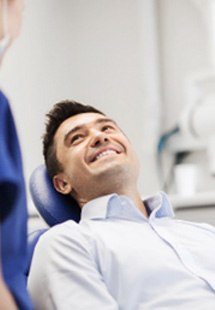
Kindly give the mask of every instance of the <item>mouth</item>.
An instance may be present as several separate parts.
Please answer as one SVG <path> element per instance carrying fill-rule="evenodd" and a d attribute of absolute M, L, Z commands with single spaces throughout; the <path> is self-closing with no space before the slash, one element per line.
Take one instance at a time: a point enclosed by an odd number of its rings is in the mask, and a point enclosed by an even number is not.
<path fill-rule="evenodd" d="M 114 155 L 117 155 L 121 153 L 122 152 L 113 148 L 110 148 L 101 150 L 94 155 L 91 159 L 90 162 L 92 163 L 96 161 L 101 159 L 102 158 Z"/>

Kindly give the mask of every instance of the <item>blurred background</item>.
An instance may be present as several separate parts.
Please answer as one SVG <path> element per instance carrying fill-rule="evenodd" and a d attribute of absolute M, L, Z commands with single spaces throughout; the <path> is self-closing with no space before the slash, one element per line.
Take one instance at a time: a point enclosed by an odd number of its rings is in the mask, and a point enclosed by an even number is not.
<path fill-rule="evenodd" d="M 160 190 L 168 193 L 177 217 L 215 224 L 215 45 L 215 0 L 31 0 L 27 0 L 21 36 L 10 50 L 3 64 L 1 72 L 2 87 L 11 101 L 21 141 L 27 187 L 32 171 L 43 162 L 41 137 L 44 130 L 45 115 L 56 102 L 65 99 L 72 99 L 95 106 L 114 118 L 124 130 L 136 148 L 141 162 L 141 173 L 139 183 L 140 192 L 143 197 L 151 195 Z M 43 224 L 36 212 L 28 190 L 28 200 L 30 220 L 28 225 L 30 230 Z"/>

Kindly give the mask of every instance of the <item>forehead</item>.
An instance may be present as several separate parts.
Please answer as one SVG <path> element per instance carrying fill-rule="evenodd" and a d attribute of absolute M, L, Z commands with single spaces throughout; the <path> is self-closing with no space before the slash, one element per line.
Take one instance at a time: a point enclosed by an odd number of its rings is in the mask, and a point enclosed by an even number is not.
<path fill-rule="evenodd" d="M 114 122 L 114 121 L 101 114 L 97 113 L 95 113 L 89 112 L 91 113 L 86 113 L 78 114 L 74 116 L 72 116 L 67 119 L 61 124 L 56 132 L 55 136 L 57 139 L 65 135 L 72 130 L 78 128 L 86 127 L 91 128 L 97 125 L 98 123 L 107 121 L 115 123 Z"/>
<path fill-rule="evenodd" d="M 100 119 L 106 119 L 106 116 L 103 115 L 98 113 L 94 113 L 90 112 L 91 113 L 84 113 L 78 114 L 69 118 L 62 123 L 62 125 L 67 126 L 69 125 L 70 127 L 83 126 L 92 126 Z"/>

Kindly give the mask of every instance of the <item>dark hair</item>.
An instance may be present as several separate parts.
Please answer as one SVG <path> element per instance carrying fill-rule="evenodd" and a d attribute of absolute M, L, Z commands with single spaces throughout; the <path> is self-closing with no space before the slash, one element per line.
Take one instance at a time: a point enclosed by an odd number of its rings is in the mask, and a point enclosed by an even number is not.
<path fill-rule="evenodd" d="M 63 121 L 64 121 L 68 118 L 75 115 L 85 113 L 98 113 L 104 115 L 104 113 L 91 106 L 82 104 L 78 102 L 70 100 L 66 100 L 55 104 L 53 108 L 46 115 L 48 119 L 46 123 L 45 133 L 43 136 L 43 153 L 48 173 L 51 178 L 59 172 L 63 170 L 60 162 L 58 160 L 56 155 L 56 151 L 54 141 L 54 137 L 57 130 Z"/>

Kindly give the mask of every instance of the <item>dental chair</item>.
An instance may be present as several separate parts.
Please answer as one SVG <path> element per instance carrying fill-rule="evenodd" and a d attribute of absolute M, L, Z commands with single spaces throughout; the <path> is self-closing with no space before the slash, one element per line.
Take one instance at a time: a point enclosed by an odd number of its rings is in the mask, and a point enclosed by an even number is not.
<path fill-rule="evenodd" d="M 30 178 L 30 192 L 35 206 L 39 213 L 47 224 L 51 227 L 55 225 L 63 222 L 69 219 L 76 221 L 74 222 L 79 222 L 80 218 L 80 208 L 75 200 L 71 197 L 66 196 L 59 193 L 55 190 L 51 180 L 48 175 L 45 165 L 39 165 L 33 172 Z"/>
<path fill-rule="evenodd" d="M 68 220 L 73 220 L 78 223 L 80 219 L 80 208 L 77 203 L 72 197 L 63 195 L 57 192 L 54 188 L 51 180 L 48 175 L 45 165 L 39 165 L 33 172 L 30 178 L 29 184 L 30 188 L 30 192 L 35 206 L 38 212 L 45 222 L 50 227 Z M 28 276 L 29 271 L 32 258 L 35 246 L 42 234 L 46 232 L 48 228 L 44 228 L 31 232 L 28 237 L 28 264 L 26 272 L 26 276 Z"/>

